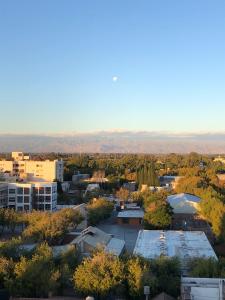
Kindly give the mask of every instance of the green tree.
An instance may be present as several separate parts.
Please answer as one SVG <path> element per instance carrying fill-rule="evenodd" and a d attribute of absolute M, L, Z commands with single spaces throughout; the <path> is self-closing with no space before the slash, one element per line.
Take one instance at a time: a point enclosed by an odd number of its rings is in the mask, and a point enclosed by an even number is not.
<path fill-rule="evenodd" d="M 111 214 L 114 208 L 114 204 L 103 198 L 98 198 L 100 199 L 94 199 L 87 205 L 88 217 L 88 223 L 91 225 L 95 225 L 99 223 L 100 221 L 110 217 Z"/>
<path fill-rule="evenodd" d="M 119 259 L 111 254 L 108 254 L 102 251 L 95 253 L 93 257 L 84 259 L 81 265 L 79 265 L 75 272 L 73 277 L 74 281 L 74 285 L 77 290 L 86 295 L 88 294 L 93 295 L 99 299 L 105 299 L 105 297 L 111 293 L 115 293 L 118 288 L 120 287 L 123 282 L 124 278 L 124 270 L 123 265 Z"/>
<path fill-rule="evenodd" d="M 33 255 L 31 259 L 22 256 L 19 262 L 16 262 L 13 276 L 7 283 L 9 289 L 12 295 L 22 297 L 47 297 L 49 292 L 53 292 L 56 288 L 59 276 L 59 272 L 54 269 L 53 259 L 52 255 L 52 251 L 47 244 L 41 244 Z"/>

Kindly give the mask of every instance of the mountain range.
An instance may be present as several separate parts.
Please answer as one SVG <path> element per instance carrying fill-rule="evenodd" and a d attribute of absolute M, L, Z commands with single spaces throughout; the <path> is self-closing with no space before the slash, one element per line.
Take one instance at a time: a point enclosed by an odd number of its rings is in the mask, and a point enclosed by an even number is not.
<path fill-rule="evenodd" d="M 74 152 L 99 153 L 181 153 L 197 152 L 207 154 L 221 154 L 225 153 L 225 133 L 180 133 L 158 132 L 138 131 L 140 132 L 124 131 L 98 131 L 100 132 L 86 133 L 56 134 L 0 134 L 0 152 L 20 151 L 29 152 L 59 152 L 70 153 Z"/>

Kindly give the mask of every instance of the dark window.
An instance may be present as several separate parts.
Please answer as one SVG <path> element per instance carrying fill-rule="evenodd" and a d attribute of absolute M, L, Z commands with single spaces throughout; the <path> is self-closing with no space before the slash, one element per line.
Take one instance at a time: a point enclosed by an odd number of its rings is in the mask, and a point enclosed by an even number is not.
<path fill-rule="evenodd" d="M 15 202 L 15 197 L 9 197 L 9 202 Z"/>
<path fill-rule="evenodd" d="M 24 205 L 24 209 L 25 211 L 29 211 L 30 208 L 29 205 Z"/>
<path fill-rule="evenodd" d="M 17 203 L 23 203 L 23 196 L 17 196 Z"/>
<path fill-rule="evenodd" d="M 15 194 L 16 190 L 14 189 L 9 189 L 9 194 Z"/>
<path fill-rule="evenodd" d="M 46 204 L 45 206 L 45 210 L 51 210 L 51 205 L 50 204 Z"/>
<path fill-rule="evenodd" d="M 30 197 L 28 196 L 24 196 L 24 203 L 29 203 L 30 201 Z"/>
<path fill-rule="evenodd" d="M 23 188 L 19 187 L 17 189 L 17 193 L 19 194 L 23 194 Z"/>
<path fill-rule="evenodd" d="M 44 210 L 44 205 L 43 204 L 39 204 L 38 207 L 39 210 Z"/>
<path fill-rule="evenodd" d="M 45 190 L 46 195 L 47 194 L 51 194 L 51 187 L 46 187 Z"/>
<path fill-rule="evenodd" d="M 39 194 L 44 194 L 44 189 L 45 188 L 41 187 L 39 189 Z"/>
<path fill-rule="evenodd" d="M 17 207 L 17 211 L 23 211 L 23 207 Z"/>
<path fill-rule="evenodd" d="M 28 188 L 24 188 L 24 194 L 29 194 L 30 193 L 30 189 Z"/>
<path fill-rule="evenodd" d="M 38 202 L 44 202 L 44 196 L 39 196 L 38 198 Z"/>
<path fill-rule="evenodd" d="M 51 196 L 45 196 L 45 201 L 47 202 L 51 202 Z"/>

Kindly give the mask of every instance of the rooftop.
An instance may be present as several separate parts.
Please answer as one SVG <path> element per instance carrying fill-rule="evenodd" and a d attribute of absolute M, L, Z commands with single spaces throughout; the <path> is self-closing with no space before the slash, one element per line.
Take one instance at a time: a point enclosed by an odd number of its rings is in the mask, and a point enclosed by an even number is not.
<path fill-rule="evenodd" d="M 143 218 L 144 216 L 144 211 L 139 209 L 140 210 L 127 210 L 119 212 L 117 217 L 120 218 Z"/>
<path fill-rule="evenodd" d="M 183 260 L 190 258 L 201 257 L 212 257 L 218 259 L 206 236 L 204 232 L 198 231 L 190 232 L 192 231 L 175 231 L 167 230 L 169 231 L 157 230 L 140 230 L 138 236 L 134 250 L 134 254 L 143 256 L 144 257 L 150 259 L 163 255 L 170 257 L 176 256 Z"/>

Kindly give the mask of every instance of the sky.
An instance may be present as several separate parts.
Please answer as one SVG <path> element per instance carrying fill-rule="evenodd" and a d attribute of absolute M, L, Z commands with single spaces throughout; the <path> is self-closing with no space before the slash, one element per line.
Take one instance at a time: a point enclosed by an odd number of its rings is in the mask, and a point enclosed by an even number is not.
<path fill-rule="evenodd" d="M 30 133 L 85 132 L 107 130 L 199 132 L 225 131 L 225 0 L 66 0 L 0 0 L 0 133 Z"/>

